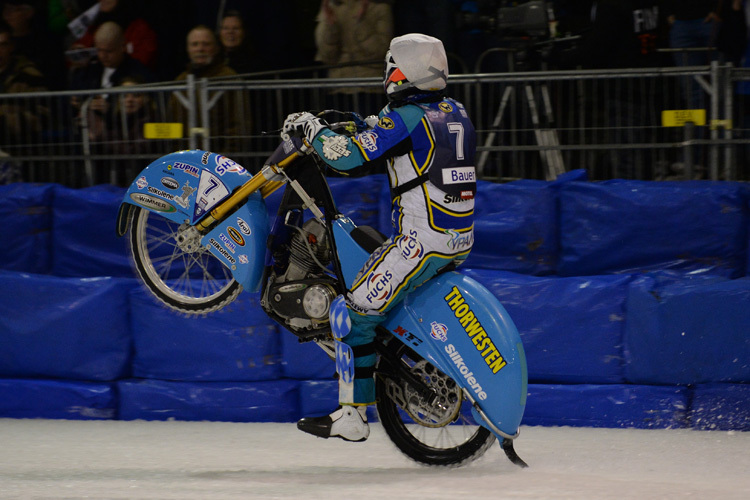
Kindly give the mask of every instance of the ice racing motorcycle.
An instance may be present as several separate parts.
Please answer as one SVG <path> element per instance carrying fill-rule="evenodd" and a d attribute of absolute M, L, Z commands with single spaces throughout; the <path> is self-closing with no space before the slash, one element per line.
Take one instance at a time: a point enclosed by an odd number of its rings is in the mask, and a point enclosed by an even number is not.
<path fill-rule="evenodd" d="M 231 303 L 242 290 L 259 292 L 265 313 L 304 342 L 314 342 L 334 360 L 335 350 L 328 313 L 335 298 L 344 293 L 371 252 L 387 238 L 372 227 L 360 226 L 337 210 L 326 176 L 327 165 L 314 153 L 305 155 L 306 144 L 297 137 L 281 143 L 258 174 L 251 176 L 240 164 L 224 156 L 200 149 L 167 154 L 148 165 L 127 190 L 117 218 L 117 234 L 129 236 L 135 268 L 148 290 L 170 308 L 187 314 L 207 314 Z M 391 441 L 407 456 L 425 465 L 457 466 L 481 457 L 497 438 L 511 462 L 526 467 L 513 448 L 526 403 L 527 375 L 524 352 L 518 331 L 504 308 L 488 290 L 474 280 L 451 269 L 445 269 L 391 310 L 378 329 L 376 344 L 378 359 L 375 371 L 378 417 Z M 270 224 L 265 198 L 283 187 L 276 219 Z M 347 120 L 331 126 L 339 132 L 356 133 L 359 120 Z"/>

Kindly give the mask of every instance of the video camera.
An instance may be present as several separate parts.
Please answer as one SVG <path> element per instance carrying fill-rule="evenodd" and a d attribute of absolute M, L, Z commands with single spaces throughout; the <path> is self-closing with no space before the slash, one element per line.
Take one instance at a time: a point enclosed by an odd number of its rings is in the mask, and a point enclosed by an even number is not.
<path fill-rule="evenodd" d="M 458 21 L 458 29 L 479 30 L 499 39 L 500 43 L 513 51 L 513 65 L 516 70 L 524 71 L 540 69 L 556 47 L 571 47 L 581 37 L 575 36 L 558 37 L 557 22 L 552 2 L 541 0 L 530 0 L 522 2 L 512 2 L 504 0 L 477 0 L 477 12 L 462 12 Z"/>
<path fill-rule="evenodd" d="M 479 11 L 470 13 L 465 12 L 460 15 L 459 26 L 463 28 L 474 29 L 497 33 L 503 36 L 514 37 L 525 37 L 537 40 L 551 38 L 550 21 L 555 19 L 551 2 L 546 2 L 542 0 L 531 0 L 512 7 L 503 6 L 512 2 L 497 0 L 480 0 L 476 2 Z"/>

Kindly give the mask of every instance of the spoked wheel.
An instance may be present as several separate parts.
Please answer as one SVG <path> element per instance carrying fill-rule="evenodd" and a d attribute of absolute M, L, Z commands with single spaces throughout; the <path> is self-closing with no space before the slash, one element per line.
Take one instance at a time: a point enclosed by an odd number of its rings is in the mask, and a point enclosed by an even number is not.
<path fill-rule="evenodd" d="M 431 404 L 424 398 L 406 381 L 393 379 L 383 374 L 378 374 L 376 385 L 378 415 L 388 436 L 403 453 L 419 463 L 430 465 L 456 467 L 481 457 L 495 441 L 495 436 L 487 429 L 477 424 L 471 416 L 469 403 L 464 399 L 462 391 L 454 381 L 400 342 L 392 341 L 387 348 L 393 349 L 400 362 L 405 364 L 409 370 L 437 394 Z"/>
<path fill-rule="evenodd" d="M 190 314 L 201 314 L 219 309 L 234 300 L 242 289 L 241 285 L 234 280 L 229 269 L 225 266 L 207 249 L 201 246 L 200 241 L 201 236 L 194 227 L 187 224 L 178 224 L 142 208 L 138 207 L 132 211 L 132 218 L 130 226 L 130 241 L 133 257 L 138 273 L 145 284 L 156 297 L 171 308 Z"/>

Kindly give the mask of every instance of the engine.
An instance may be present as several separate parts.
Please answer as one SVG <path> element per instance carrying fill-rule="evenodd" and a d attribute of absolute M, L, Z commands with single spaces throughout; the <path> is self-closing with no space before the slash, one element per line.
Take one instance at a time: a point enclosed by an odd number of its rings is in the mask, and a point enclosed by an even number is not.
<path fill-rule="evenodd" d="M 288 244 L 288 264 L 283 274 L 273 276 L 263 295 L 262 306 L 266 309 L 282 319 L 292 332 L 301 334 L 327 328 L 330 305 L 336 294 L 335 279 L 325 271 L 331 260 L 331 250 L 325 226 L 318 219 L 311 218 L 300 227 L 292 226 L 295 231 Z"/>

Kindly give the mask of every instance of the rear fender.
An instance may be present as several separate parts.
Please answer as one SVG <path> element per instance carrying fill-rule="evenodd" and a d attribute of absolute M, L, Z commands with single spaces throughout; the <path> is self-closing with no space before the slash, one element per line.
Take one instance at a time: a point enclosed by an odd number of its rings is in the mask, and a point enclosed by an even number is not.
<path fill-rule="evenodd" d="M 478 405 L 488 422 L 482 423 L 502 439 L 517 435 L 526 404 L 527 386 L 527 371 L 525 355 L 519 334 L 506 310 L 490 292 L 475 280 L 454 271 L 437 276 L 409 294 L 401 305 L 392 310 L 382 325 L 445 373 L 451 376 Z"/>

